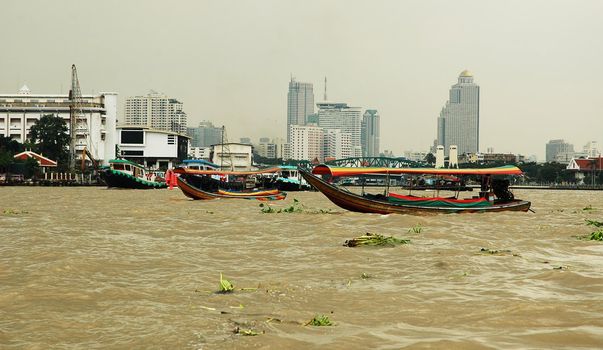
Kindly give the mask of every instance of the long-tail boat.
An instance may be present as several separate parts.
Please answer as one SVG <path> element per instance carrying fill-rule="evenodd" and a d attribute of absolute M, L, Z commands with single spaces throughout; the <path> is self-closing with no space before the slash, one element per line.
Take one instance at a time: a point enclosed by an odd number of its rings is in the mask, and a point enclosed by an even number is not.
<path fill-rule="evenodd" d="M 265 201 L 276 200 L 281 200 L 286 198 L 286 193 L 275 188 L 271 188 L 274 184 L 270 178 L 262 177 L 255 178 L 256 175 L 276 172 L 279 168 L 273 168 L 254 171 L 232 171 L 210 170 L 199 170 L 179 167 L 173 170 L 178 175 L 177 180 L 178 188 L 188 197 L 197 200 L 206 200 L 222 198 L 237 199 L 249 199 Z M 231 177 L 237 177 L 243 181 L 227 181 Z M 247 186 L 253 186 L 249 190 Z"/>
<path fill-rule="evenodd" d="M 321 192 L 330 200 L 340 207 L 354 212 L 388 214 L 393 213 L 407 214 L 418 213 L 464 213 L 510 211 L 528 211 L 531 205 L 529 201 L 515 199 L 513 195 L 508 188 L 508 180 L 497 179 L 491 180 L 494 175 L 518 175 L 522 174 L 521 170 L 514 166 L 505 166 L 494 168 L 472 169 L 442 169 L 420 168 L 364 168 L 332 167 L 324 165 L 315 166 L 312 171 L 300 168 L 300 173 L 308 183 Z M 389 185 L 383 194 L 356 193 L 351 192 L 344 188 L 336 186 L 329 181 L 337 177 L 371 175 L 411 174 L 452 175 L 456 176 L 469 175 L 476 175 L 482 178 L 482 187 L 479 196 L 467 199 L 457 199 L 458 194 L 452 197 L 421 197 L 389 193 Z M 316 175 L 323 175 L 325 179 Z"/>

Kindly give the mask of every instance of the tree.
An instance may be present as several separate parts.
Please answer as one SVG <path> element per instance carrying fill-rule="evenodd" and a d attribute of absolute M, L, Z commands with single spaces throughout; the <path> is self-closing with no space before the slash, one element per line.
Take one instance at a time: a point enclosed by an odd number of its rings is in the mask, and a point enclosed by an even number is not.
<path fill-rule="evenodd" d="M 69 165 L 69 156 L 68 147 L 70 142 L 70 138 L 66 122 L 60 117 L 52 115 L 45 115 L 37 120 L 30 130 L 30 141 L 35 144 L 35 151 L 40 154 L 57 161 L 59 170 L 66 170 Z"/>
<path fill-rule="evenodd" d="M 423 160 L 429 164 L 435 164 L 436 160 L 436 157 L 432 154 L 434 153 L 428 153 Z"/>

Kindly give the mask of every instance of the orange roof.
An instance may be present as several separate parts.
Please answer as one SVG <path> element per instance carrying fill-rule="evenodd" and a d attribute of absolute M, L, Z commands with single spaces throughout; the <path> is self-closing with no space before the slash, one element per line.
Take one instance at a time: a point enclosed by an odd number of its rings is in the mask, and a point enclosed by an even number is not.
<path fill-rule="evenodd" d="M 603 160 L 602 156 L 597 158 L 581 159 L 574 159 L 574 160 L 579 167 L 580 172 L 581 171 L 586 170 L 603 170 Z"/>
<path fill-rule="evenodd" d="M 17 159 L 25 160 L 28 158 L 32 158 L 36 160 L 37 160 L 38 164 L 43 167 L 55 167 L 57 166 L 57 162 L 31 151 L 25 151 L 15 155 L 14 154 L 14 158 Z"/>

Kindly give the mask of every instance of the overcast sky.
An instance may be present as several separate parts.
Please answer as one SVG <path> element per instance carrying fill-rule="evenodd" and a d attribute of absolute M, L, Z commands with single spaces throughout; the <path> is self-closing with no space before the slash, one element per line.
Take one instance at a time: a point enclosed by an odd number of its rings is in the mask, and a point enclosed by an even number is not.
<path fill-rule="evenodd" d="M 406 150 L 427 151 L 436 136 L 437 116 L 448 98 L 448 92 L 462 70 L 470 69 L 481 88 L 480 149 L 494 147 L 495 152 L 513 152 L 544 159 L 545 145 L 550 139 L 564 138 L 579 150 L 589 139 L 603 142 L 603 1 L 502 0 L 408 1 L 282 1 L 123 1 L 40 1 L 2 0 L 0 7 L 0 93 L 13 93 L 26 83 L 33 93 L 65 93 L 69 90 L 71 64 L 76 63 L 83 93 L 114 91 L 120 94 L 119 116 L 123 118 L 123 102 L 126 96 L 143 95 L 152 89 L 183 101 L 191 127 L 203 119 L 226 127 L 229 139 L 236 142 L 241 137 L 285 137 L 287 92 L 291 73 L 300 81 L 314 83 L 315 101 L 322 101 L 324 76 L 328 76 L 328 99 L 379 111 L 381 118 L 381 147 L 400 155 Z"/>

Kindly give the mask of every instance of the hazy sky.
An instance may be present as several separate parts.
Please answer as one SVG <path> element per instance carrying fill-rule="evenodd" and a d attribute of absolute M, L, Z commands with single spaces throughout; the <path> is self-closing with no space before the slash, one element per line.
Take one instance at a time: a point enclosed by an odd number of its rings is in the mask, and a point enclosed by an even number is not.
<path fill-rule="evenodd" d="M 15 93 L 24 83 L 35 93 L 66 93 L 70 85 L 70 64 L 76 63 L 83 92 L 116 91 L 120 97 L 119 116 L 123 116 L 123 102 L 126 96 L 143 95 L 152 89 L 182 100 L 191 126 L 204 119 L 226 127 L 229 139 L 285 136 L 287 88 L 291 73 L 300 81 L 314 83 L 315 101 L 321 101 L 325 74 L 328 78 L 328 98 L 355 106 L 377 109 L 381 116 L 381 147 L 400 155 L 406 150 L 426 151 L 436 136 L 437 116 L 448 98 L 448 90 L 463 69 L 470 69 L 481 88 L 480 149 L 494 147 L 495 152 L 512 152 L 544 158 L 545 145 L 550 139 L 563 138 L 579 149 L 589 140 L 603 142 L 603 0 L 553 1 L 549 0 L 491 1 L 482 0 L 428 1 L 307 1 L 123 1 L 22 1 L 2 0 L 0 6 L 0 93 Z"/>

